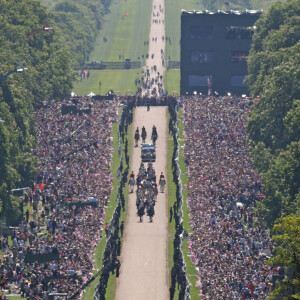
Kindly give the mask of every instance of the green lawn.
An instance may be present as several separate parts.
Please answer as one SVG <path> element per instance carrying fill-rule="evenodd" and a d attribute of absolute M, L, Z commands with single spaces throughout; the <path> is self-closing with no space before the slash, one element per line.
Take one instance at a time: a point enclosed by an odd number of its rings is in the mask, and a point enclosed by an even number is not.
<path fill-rule="evenodd" d="M 170 215 L 169 211 L 176 201 L 176 186 L 173 180 L 172 165 L 172 158 L 174 146 L 172 135 L 168 134 L 167 153 L 167 182 L 168 204 L 168 219 L 169 217 L 168 224 L 168 270 L 169 286 L 171 286 L 171 271 L 174 265 L 173 254 L 174 256 L 174 239 L 176 231 L 175 228 L 175 221 L 173 217 L 170 223 Z M 177 288 L 175 291 L 174 299 L 178 299 L 179 294 L 179 290 Z M 168 121 L 170 117 L 169 112 L 167 112 Z"/>
<path fill-rule="evenodd" d="M 140 78 L 141 74 L 141 70 L 137 69 L 135 70 L 98 70 L 90 71 L 90 77 L 87 79 L 82 79 L 82 81 L 79 81 L 74 84 L 74 92 L 78 95 L 86 95 L 92 92 L 99 95 L 99 94 L 104 95 L 108 90 L 119 91 L 124 96 L 128 90 L 136 91 L 136 88 L 134 82 L 135 78 Z M 101 89 L 99 83 L 101 80 Z"/>
<path fill-rule="evenodd" d="M 192 227 L 188 223 L 190 222 L 189 213 L 186 200 L 188 196 L 188 192 L 185 187 L 188 183 L 188 178 L 186 175 L 187 169 L 186 165 L 184 161 L 183 150 L 182 146 L 184 145 L 184 139 L 183 135 L 184 125 L 182 121 L 183 112 L 182 108 L 179 109 L 178 118 L 179 140 L 180 148 L 179 163 L 182 174 L 181 177 L 183 188 L 183 221 L 184 227 L 188 233 L 192 232 Z M 200 289 L 194 286 L 197 280 L 197 273 L 195 269 L 195 265 L 192 262 L 190 258 L 188 248 L 187 239 L 184 239 L 182 247 L 185 258 L 186 268 L 188 279 L 191 284 L 190 292 L 191 296 L 191 299 L 197 299 Z"/>
<path fill-rule="evenodd" d="M 147 0 L 122 0 L 118 1 L 113 1 L 110 7 L 110 12 L 104 18 L 103 25 L 95 44 L 94 49 L 89 56 L 89 61 L 124 61 L 122 57 L 120 60 L 119 55 L 124 56 L 124 59 L 129 58 L 135 61 L 144 54 L 144 58 L 148 51 L 148 46 L 144 46 L 144 41 L 148 41 L 150 25 L 151 9 L 151 1 Z M 86 95 L 92 91 L 96 94 L 104 94 L 109 90 L 120 91 L 123 95 L 129 90 L 136 90 L 134 83 L 135 78 L 140 77 L 141 68 L 133 70 L 114 70 L 92 71 L 90 78 L 80 81 L 74 83 L 74 92 L 79 95 Z M 99 81 L 101 81 L 101 91 L 99 87 Z M 115 4 L 120 1 L 120 5 Z M 103 41 L 106 37 L 106 42 Z"/>
<path fill-rule="evenodd" d="M 171 69 L 166 72 L 164 78 L 164 82 L 165 90 L 167 90 L 170 95 L 172 92 L 176 92 L 178 95 L 180 92 L 180 70 L 178 69 Z"/>
<path fill-rule="evenodd" d="M 176 201 L 176 187 L 173 181 L 172 166 L 172 157 L 174 145 L 172 136 L 168 134 L 168 144 L 167 167 L 167 177 L 168 199 L 168 209 L 173 206 Z M 190 290 L 191 299 L 197 299 L 199 292 L 199 288 L 194 286 L 197 280 L 197 273 L 195 267 L 190 258 L 188 250 L 187 239 L 183 240 L 182 248 L 186 265 L 187 275 L 189 281 L 191 285 Z M 170 273 L 174 264 L 173 258 L 174 250 L 173 244 L 174 240 L 175 232 L 175 221 L 173 217 L 172 222 L 168 223 L 169 234 L 168 245 L 168 251 L 169 281 L 170 279 Z M 189 234 L 192 230 L 192 227 L 188 224 L 190 221 L 188 216 L 189 212 L 186 203 L 186 199 L 188 195 L 187 189 L 183 188 L 183 201 L 184 199 L 183 208 L 183 223 L 185 230 L 186 228 Z M 182 172 L 181 180 L 182 180 L 183 187 L 188 183 L 188 179 L 185 173 L 187 170 L 182 153 L 182 148 L 180 148 L 179 164 Z M 180 120 L 178 124 L 179 130 L 179 141 L 181 147 L 184 144 L 183 137 L 183 124 Z M 180 290 L 176 289 L 174 299 L 178 299 Z M 178 115 L 179 121 L 182 115 L 182 110 L 181 108 Z M 169 112 L 168 114 L 168 120 L 169 118 Z"/>
<path fill-rule="evenodd" d="M 10 300 L 23 300 L 25 299 L 20 296 L 8 296 L 7 298 Z"/>

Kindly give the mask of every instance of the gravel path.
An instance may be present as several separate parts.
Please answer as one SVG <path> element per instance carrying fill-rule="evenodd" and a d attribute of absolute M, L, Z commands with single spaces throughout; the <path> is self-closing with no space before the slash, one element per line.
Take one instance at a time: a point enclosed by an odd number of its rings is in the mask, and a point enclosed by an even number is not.
<path fill-rule="evenodd" d="M 165 300 L 169 298 L 168 286 L 167 259 L 168 220 L 167 203 L 167 192 L 158 194 L 157 202 L 155 208 L 155 214 L 153 223 L 149 223 L 149 219 L 145 214 L 143 223 L 140 223 L 136 211 L 136 193 L 129 194 L 127 222 L 125 228 L 125 236 L 121 259 L 121 267 L 116 296 L 117 300 Z M 154 164 L 157 179 L 162 171 L 166 176 L 167 146 L 167 117 L 166 115 L 167 107 L 152 107 L 148 113 L 146 107 L 137 107 L 135 113 L 132 136 L 138 126 L 140 130 L 145 126 L 147 134 L 146 142 L 151 142 L 150 139 L 153 125 L 157 126 L 158 137 L 156 149 L 157 160 Z M 140 143 L 138 148 L 133 147 L 130 174 L 132 170 L 137 175 L 141 160 Z"/>

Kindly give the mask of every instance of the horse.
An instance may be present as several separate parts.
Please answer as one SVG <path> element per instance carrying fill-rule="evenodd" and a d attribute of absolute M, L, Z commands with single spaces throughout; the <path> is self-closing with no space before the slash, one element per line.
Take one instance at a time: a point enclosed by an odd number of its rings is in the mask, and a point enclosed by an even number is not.
<path fill-rule="evenodd" d="M 147 136 L 147 135 L 146 131 L 143 131 L 141 135 L 142 139 L 142 141 L 144 144 Z"/>
<path fill-rule="evenodd" d="M 135 147 L 138 147 L 138 142 L 140 138 L 140 136 L 138 132 L 136 132 L 134 137 L 135 141 Z"/>
<path fill-rule="evenodd" d="M 138 215 L 140 219 L 141 224 L 143 221 L 143 217 L 145 213 L 145 211 L 144 213 L 145 208 L 143 203 L 140 203 L 138 209 Z"/>
<path fill-rule="evenodd" d="M 131 177 L 129 180 L 129 184 L 131 192 L 132 194 L 134 190 L 135 181 L 134 178 Z"/>
<path fill-rule="evenodd" d="M 157 133 L 153 133 L 151 137 L 153 145 L 157 144 L 156 143 L 157 137 L 158 139 Z"/>
<path fill-rule="evenodd" d="M 165 188 L 166 182 L 164 178 L 161 178 L 159 182 L 160 188 L 160 192 L 163 193 Z"/>
<path fill-rule="evenodd" d="M 147 214 L 149 217 L 150 222 L 153 222 L 153 218 L 154 214 L 155 214 L 153 205 L 149 205 L 147 209 Z"/>
<path fill-rule="evenodd" d="M 153 191 L 155 199 L 156 199 L 158 194 L 158 190 L 156 186 L 154 186 L 153 189 Z"/>

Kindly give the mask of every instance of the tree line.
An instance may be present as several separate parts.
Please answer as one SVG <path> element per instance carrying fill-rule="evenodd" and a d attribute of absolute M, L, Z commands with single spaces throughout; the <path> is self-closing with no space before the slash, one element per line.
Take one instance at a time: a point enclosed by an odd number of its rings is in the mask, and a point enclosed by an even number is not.
<path fill-rule="evenodd" d="M 279 282 L 272 295 L 286 299 L 299 299 L 300 295 L 300 138 L 300 24 L 300 0 L 289 0 L 284 3 L 275 3 L 268 12 L 262 15 L 255 25 L 256 29 L 248 60 L 248 76 L 246 80 L 253 98 L 253 104 L 247 126 L 248 140 L 250 147 L 250 152 L 256 168 L 261 175 L 265 196 L 258 205 L 258 210 L 262 219 L 272 232 L 275 243 L 275 255 L 269 262 L 275 265 L 284 267 L 286 272 L 283 280 Z"/>
<path fill-rule="evenodd" d="M 51 11 L 51 19 L 56 28 L 63 43 L 67 47 L 71 53 L 71 59 L 73 68 L 78 68 L 82 65 L 85 64 L 88 59 L 89 54 L 92 50 L 98 33 L 103 21 L 103 16 L 109 9 L 110 1 L 102 0 L 103 1 L 93 0 L 65 0 L 56 4 Z"/>
<path fill-rule="evenodd" d="M 24 1 L 14 0 L 7 1 L 0 0 L 0 76 L 14 69 L 14 62 L 22 62 L 29 71 L 20 74 L 15 72 L 0 83 L 0 216 L 5 216 L 8 225 L 16 225 L 22 216 L 22 202 L 17 198 L 12 196 L 12 189 L 32 186 L 39 163 L 32 153 L 37 144 L 35 125 L 34 110 L 44 102 L 53 99 L 58 100 L 70 94 L 75 75 L 73 70 L 78 67 L 86 61 L 95 41 L 97 33 L 101 26 L 103 15 L 109 10 L 110 0 L 67 0 L 56 3 L 43 0 L 43 4 L 54 4 L 48 9 L 40 4 L 39 0 L 28 0 Z"/>

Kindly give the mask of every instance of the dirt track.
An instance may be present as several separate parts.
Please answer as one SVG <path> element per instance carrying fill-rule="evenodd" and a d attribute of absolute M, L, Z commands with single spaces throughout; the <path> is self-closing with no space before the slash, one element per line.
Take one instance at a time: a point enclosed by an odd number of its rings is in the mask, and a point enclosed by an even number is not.
<path fill-rule="evenodd" d="M 122 252 L 120 275 L 117 288 L 116 299 L 121 300 L 164 300 L 169 299 L 167 269 L 167 248 L 168 226 L 167 197 L 167 192 L 158 194 L 157 202 L 155 208 L 155 214 L 153 223 L 149 223 L 149 219 L 145 214 L 143 223 L 140 223 L 136 211 L 136 193 L 129 194 L 127 222 L 125 228 L 125 235 L 124 244 Z M 166 115 L 167 107 L 152 107 L 149 113 L 145 106 L 136 108 L 132 135 L 134 135 L 135 130 L 138 126 L 140 130 L 144 125 L 147 132 L 147 137 L 146 142 L 150 142 L 151 133 L 153 124 L 157 127 L 158 137 L 156 149 L 157 158 L 154 167 L 158 179 L 162 170 L 166 176 L 167 146 L 167 117 Z M 130 173 L 133 171 L 137 175 L 141 160 L 141 151 L 139 142 L 139 147 L 133 148 Z"/>

